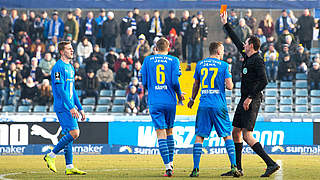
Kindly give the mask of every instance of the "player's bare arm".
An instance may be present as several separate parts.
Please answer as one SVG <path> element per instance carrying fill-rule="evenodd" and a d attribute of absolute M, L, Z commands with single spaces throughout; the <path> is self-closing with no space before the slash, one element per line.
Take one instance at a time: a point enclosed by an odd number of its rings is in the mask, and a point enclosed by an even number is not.
<path fill-rule="evenodd" d="M 196 97 L 198 93 L 200 86 L 200 80 L 195 80 L 194 84 L 193 85 L 192 95 L 190 99 L 188 104 L 188 108 L 189 108 L 191 109 L 194 103 Z"/>

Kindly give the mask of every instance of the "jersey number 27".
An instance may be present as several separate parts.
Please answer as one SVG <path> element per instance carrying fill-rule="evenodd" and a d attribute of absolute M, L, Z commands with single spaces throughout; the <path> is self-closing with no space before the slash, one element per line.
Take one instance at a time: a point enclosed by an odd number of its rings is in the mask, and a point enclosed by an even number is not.
<path fill-rule="evenodd" d="M 212 67 L 210 68 L 202 68 L 201 71 L 201 76 L 203 76 L 202 81 L 202 88 L 208 88 L 208 86 L 209 85 L 205 84 L 205 80 L 207 79 L 209 71 L 213 71 L 213 75 L 211 77 L 211 82 L 210 86 L 213 90 L 214 86 L 214 82 L 218 72 L 218 68 L 214 68 Z"/>

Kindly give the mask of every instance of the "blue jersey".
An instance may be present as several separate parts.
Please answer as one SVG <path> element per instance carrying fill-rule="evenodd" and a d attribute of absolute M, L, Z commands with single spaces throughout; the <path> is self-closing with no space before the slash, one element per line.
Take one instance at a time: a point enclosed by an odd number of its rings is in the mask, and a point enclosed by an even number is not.
<path fill-rule="evenodd" d="M 162 105 L 167 105 L 165 104 L 173 105 L 177 104 L 176 94 L 181 97 L 181 92 L 180 85 L 178 79 L 180 74 L 179 67 L 179 59 L 175 57 L 168 55 L 162 55 L 159 54 L 146 57 L 142 66 L 141 72 L 143 85 L 148 89 L 148 105 L 156 105 L 154 104 Z"/>
<path fill-rule="evenodd" d="M 201 61 L 197 64 L 194 76 L 195 79 L 200 81 L 201 87 L 201 94 L 199 107 L 216 107 L 227 106 L 225 95 L 225 79 L 230 78 L 232 77 L 229 70 L 229 66 L 226 62 L 219 60 L 215 58 L 208 58 Z"/>
<path fill-rule="evenodd" d="M 56 63 L 52 69 L 51 73 L 52 87 L 53 94 L 54 100 L 54 108 L 55 112 L 69 111 L 76 106 L 77 106 L 78 110 L 82 110 L 82 107 L 79 100 L 74 87 L 74 78 L 75 72 L 73 67 L 70 63 L 68 64 L 67 64 L 60 59 Z"/>

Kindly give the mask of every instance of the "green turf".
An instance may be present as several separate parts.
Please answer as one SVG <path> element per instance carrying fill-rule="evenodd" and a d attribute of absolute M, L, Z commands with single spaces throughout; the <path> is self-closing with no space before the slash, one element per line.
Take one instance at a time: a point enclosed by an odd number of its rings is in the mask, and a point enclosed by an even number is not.
<path fill-rule="evenodd" d="M 2 174 L 17 173 L 3 178 L 16 179 L 103 179 L 163 179 L 164 167 L 160 156 L 152 155 L 88 155 L 74 156 L 74 163 L 77 168 L 89 172 L 84 176 L 68 176 L 64 175 L 64 156 L 58 156 L 56 162 L 58 173 L 54 173 L 48 170 L 43 160 L 43 156 L 0 156 L 0 179 Z M 315 156 L 273 155 L 273 159 L 282 161 L 282 168 L 283 179 L 297 179 L 301 180 L 308 179 L 319 179 L 319 172 L 320 156 Z M 230 179 L 227 177 L 221 178 L 220 174 L 229 170 L 229 163 L 226 155 L 203 155 L 200 164 L 200 177 L 197 179 Z M 265 166 L 264 162 L 256 155 L 243 155 L 243 164 L 245 176 L 240 179 L 256 179 L 264 172 Z M 190 179 L 188 176 L 192 169 L 192 155 L 176 155 L 174 161 L 175 166 L 173 179 Z M 271 179 L 275 179 L 277 175 L 271 175 Z"/>

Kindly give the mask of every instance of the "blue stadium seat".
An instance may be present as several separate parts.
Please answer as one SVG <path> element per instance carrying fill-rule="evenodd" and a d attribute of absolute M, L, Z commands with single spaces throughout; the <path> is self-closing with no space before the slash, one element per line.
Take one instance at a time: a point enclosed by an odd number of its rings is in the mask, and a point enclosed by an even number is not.
<path fill-rule="evenodd" d="M 241 97 L 236 97 L 234 103 L 237 104 L 240 102 Z"/>
<path fill-rule="evenodd" d="M 298 88 L 303 88 L 307 89 L 308 87 L 308 82 L 305 80 L 297 80 L 296 83 L 295 87 Z"/>
<path fill-rule="evenodd" d="M 125 97 L 126 95 L 126 91 L 124 90 L 116 90 L 115 93 L 115 97 Z"/>
<path fill-rule="evenodd" d="M 241 90 L 239 89 L 235 89 L 235 96 L 240 97 L 241 97 Z"/>
<path fill-rule="evenodd" d="M 100 97 L 112 97 L 113 95 L 113 94 L 112 90 L 101 90 L 100 93 Z"/>
<path fill-rule="evenodd" d="M 47 112 L 47 107 L 45 106 L 36 105 L 34 108 L 33 112 L 43 112 L 41 113 Z"/>
<path fill-rule="evenodd" d="M 298 105 L 307 105 L 308 103 L 308 98 L 306 97 L 297 97 L 295 101 L 295 104 Z"/>
<path fill-rule="evenodd" d="M 311 105 L 320 105 L 320 98 L 311 97 Z"/>
<path fill-rule="evenodd" d="M 293 103 L 292 98 L 280 98 L 280 105 L 292 105 Z"/>
<path fill-rule="evenodd" d="M 84 104 L 82 105 L 95 105 L 95 98 L 90 98 L 92 97 L 88 98 L 84 98 L 82 103 Z"/>
<path fill-rule="evenodd" d="M 266 97 L 265 100 L 265 104 L 268 105 L 276 105 L 277 103 L 277 98 L 273 97 Z"/>
<path fill-rule="evenodd" d="M 23 105 L 18 107 L 18 112 L 30 112 L 31 110 L 31 106 L 27 106 Z"/>
<path fill-rule="evenodd" d="M 230 97 L 226 97 L 226 99 L 227 105 L 231 105 L 232 103 L 232 98 Z"/>
<path fill-rule="evenodd" d="M 280 96 L 283 97 L 292 97 L 293 94 L 292 89 L 280 89 Z"/>
<path fill-rule="evenodd" d="M 277 97 L 278 93 L 277 94 L 277 90 L 271 89 L 273 90 L 269 89 L 266 89 L 265 94 L 265 96 L 273 97 Z"/>
<path fill-rule="evenodd" d="M 307 97 L 308 95 L 308 90 L 306 89 L 296 89 L 295 95 L 301 97 Z"/>
<path fill-rule="evenodd" d="M 266 105 L 264 109 L 264 112 L 267 113 L 275 113 L 277 111 L 277 107 L 274 105 Z"/>
<path fill-rule="evenodd" d="M 293 112 L 292 107 L 292 105 L 280 105 L 280 112 L 283 113 L 292 113 Z"/>
<path fill-rule="evenodd" d="M 122 105 L 123 106 L 115 105 L 113 107 L 112 105 L 111 112 L 114 113 L 123 113 L 125 109 L 126 108 Z"/>
<path fill-rule="evenodd" d="M 319 48 L 311 48 L 310 51 L 311 54 L 315 54 L 320 52 Z"/>
<path fill-rule="evenodd" d="M 282 81 L 280 84 L 280 88 L 292 88 L 293 87 L 293 83 L 292 82 Z"/>
<path fill-rule="evenodd" d="M 110 107 L 105 105 L 97 105 L 96 108 L 96 112 L 101 113 L 107 113 Z"/>
<path fill-rule="evenodd" d="M 307 75 L 304 73 L 297 73 L 296 76 L 296 80 L 307 80 Z"/>
<path fill-rule="evenodd" d="M 277 88 L 277 84 L 275 82 L 272 82 L 268 83 L 266 87 L 267 89 L 272 88 Z"/>
<path fill-rule="evenodd" d="M 308 113 L 308 106 L 306 105 L 300 105 L 295 107 L 295 112 L 298 113 Z"/>
<path fill-rule="evenodd" d="M 15 112 L 15 106 L 9 105 L 5 105 L 4 107 L 3 105 L 2 112 Z"/>
<path fill-rule="evenodd" d="M 124 105 L 126 103 L 126 99 L 122 97 L 117 97 L 113 100 L 113 104 L 116 105 Z"/>
<path fill-rule="evenodd" d="M 236 88 L 240 89 L 241 87 L 241 82 L 236 82 L 235 84 L 235 88 Z"/>
<path fill-rule="evenodd" d="M 231 97 L 232 95 L 232 91 L 231 90 L 227 90 L 225 91 L 226 97 Z"/>
<path fill-rule="evenodd" d="M 83 109 L 85 112 L 89 112 L 89 113 L 93 112 L 94 108 L 94 106 L 86 105 L 85 106 L 84 104 Z"/>
<path fill-rule="evenodd" d="M 320 97 L 320 90 L 311 90 L 310 94 L 312 98 L 313 97 Z"/>
<path fill-rule="evenodd" d="M 311 113 L 320 113 L 320 106 L 311 106 Z"/>
<path fill-rule="evenodd" d="M 111 104 L 111 98 L 109 97 L 100 97 L 98 101 L 98 105 L 107 105 Z"/>

